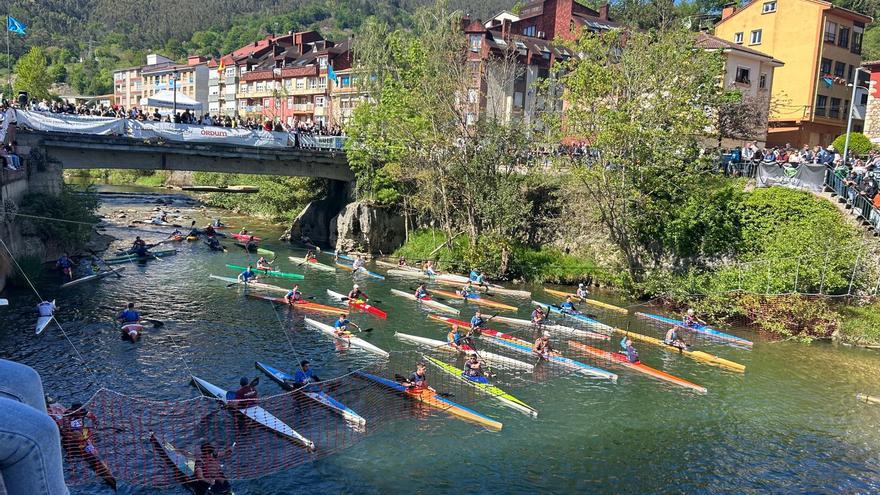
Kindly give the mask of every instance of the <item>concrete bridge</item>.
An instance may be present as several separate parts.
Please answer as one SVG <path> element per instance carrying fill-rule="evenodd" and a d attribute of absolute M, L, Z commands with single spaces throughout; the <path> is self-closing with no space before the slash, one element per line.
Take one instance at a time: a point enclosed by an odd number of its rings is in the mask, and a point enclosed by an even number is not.
<path fill-rule="evenodd" d="M 303 148 L 261 148 L 235 145 L 192 143 L 135 139 L 130 137 L 46 132 L 17 129 L 15 135 L 17 150 L 23 157 L 57 165 L 65 169 L 90 169 L 95 168 L 185 171 L 315 177 L 347 182 L 355 180 L 344 152 Z"/>

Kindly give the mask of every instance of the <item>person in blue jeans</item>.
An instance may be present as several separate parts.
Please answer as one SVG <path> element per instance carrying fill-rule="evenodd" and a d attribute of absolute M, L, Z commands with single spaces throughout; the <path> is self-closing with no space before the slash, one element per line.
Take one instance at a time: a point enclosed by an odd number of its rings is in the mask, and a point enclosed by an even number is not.
<path fill-rule="evenodd" d="M 64 481 L 60 433 L 54 421 L 47 413 L 41 378 L 35 370 L 25 365 L 6 360 L 0 359 L 0 493 L 36 495 L 67 495 L 69 491 Z"/>

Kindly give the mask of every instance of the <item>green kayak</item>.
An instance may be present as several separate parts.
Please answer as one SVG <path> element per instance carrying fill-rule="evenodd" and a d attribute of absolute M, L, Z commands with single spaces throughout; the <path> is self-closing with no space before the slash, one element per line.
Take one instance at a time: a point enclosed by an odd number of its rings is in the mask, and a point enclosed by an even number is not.
<path fill-rule="evenodd" d="M 256 268 L 252 268 L 254 272 L 265 275 L 270 277 L 287 278 L 299 280 L 303 280 L 305 277 L 302 275 L 294 273 L 288 273 L 272 270 L 261 270 Z M 248 268 L 246 266 L 242 266 L 227 264 L 226 267 L 231 269 L 244 271 Z"/>
<path fill-rule="evenodd" d="M 255 252 L 260 255 L 266 256 L 270 256 L 275 257 L 275 252 L 270 250 L 258 247 L 250 249 L 248 247 L 245 243 L 237 242 L 236 241 L 235 245 L 247 251 L 251 252 Z"/>
<path fill-rule="evenodd" d="M 153 251 L 149 255 L 141 257 L 133 254 L 127 255 L 123 255 L 105 259 L 104 261 L 108 264 L 119 264 L 140 261 L 144 261 L 153 259 L 156 257 L 165 257 L 177 254 L 177 249 L 167 249 L 169 250 Z"/>

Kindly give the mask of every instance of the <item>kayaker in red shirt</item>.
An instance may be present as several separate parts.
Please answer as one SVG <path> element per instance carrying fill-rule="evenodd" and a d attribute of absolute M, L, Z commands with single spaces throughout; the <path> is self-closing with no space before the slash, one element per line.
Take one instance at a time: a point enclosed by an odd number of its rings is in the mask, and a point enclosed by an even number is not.
<path fill-rule="evenodd" d="M 352 290 L 348 294 L 348 300 L 356 300 L 360 299 L 366 302 L 370 298 L 362 291 L 361 291 L 358 284 L 354 284 Z"/>
<path fill-rule="evenodd" d="M 259 377 L 249 381 L 247 377 L 242 377 L 240 380 L 240 388 L 235 393 L 234 401 L 240 401 L 235 404 L 237 408 L 246 408 L 255 404 L 258 397 L 257 389 L 255 388 L 259 381 Z"/>

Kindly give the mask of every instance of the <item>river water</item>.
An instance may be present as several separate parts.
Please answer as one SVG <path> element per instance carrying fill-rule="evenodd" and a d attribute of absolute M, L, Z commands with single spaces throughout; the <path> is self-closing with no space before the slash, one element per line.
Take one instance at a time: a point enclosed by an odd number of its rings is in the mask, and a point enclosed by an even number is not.
<path fill-rule="evenodd" d="M 472 407 L 505 423 L 497 434 L 443 415 L 399 420 L 337 454 L 259 479 L 236 481 L 236 494 L 349 493 L 877 493 L 880 489 L 880 407 L 856 403 L 856 392 L 880 393 L 880 355 L 873 351 L 827 344 L 773 343 L 749 333 L 739 334 L 756 341 L 752 352 L 708 344 L 705 349 L 748 366 L 745 375 L 728 372 L 637 343 L 644 363 L 707 387 L 707 395 L 698 395 L 607 364 L 601 366 L 620 374 L 618 383 L 565 376 L 508 390 L 541 412 L 535 420 L 485 400 Z M 144 398 L 175 400 L 199 395 L 186 381 L 191 372 L 231 386 L 242 373 L 254 375 L 253 362 L 290 363 L 307 356 L 326 378 L 374 361 L 366 352 L 338 354 L 321 334 L 303 330 L 299 317 L 284 322 L 292 332 L 286 336 L 269 304 L 250 300 L 206 276 L 210 273 L 234 276 L 223 264 L 246 262 L 244 252 L 210 253 L 202 243 L 182 243 L 178 255 L 141 265 L 127 265 L 122 279 L 109 278 L 63 291 L 50 283 L 39 288 L 44 298 L 58 300 L 58 317 L 70 341 L 55 327 L 36 337 L 32 331 L 37 297 L 27 289 L 7 290 L 10 306 L 0 309 L 0 356 L 32 365 L 42 374 L 47 392 L 66 403 L 86 400 L 101 386 Z M 384 282 L 360 279 L 361 286 L 391 315 L 384 321 L 363 315 L 362 321 L 375 329 L 367 339 L 386 350 L 409 349 L 392 336 L 397 331 L 443 339 L 442 327 L 408 301 L 389 294 L 389 288 L 411 288 L 412 282 L 390 278 Z M 114 313 L 135 298 L 143 312 L 167 321 L 163 330 L 149 331 L 138 345 L 121 341 L 110 323 Z M 278 253 L 281 268 L 298 272 L 286 256 L 303 254 L 275 241 L 283 228 L 230 214 L 223 221 L 251 229 Z M 320 303 L 333 305 L 323 294 L 327 287 L 345 293 L 351 286 L 351 274 L 309 271 L 302 287 Z M 127 220 L 144 215 L 155 195 L 104 195 L 103 214 L 129 210 Z M 220 214 L 179 199 L 169 209 L 200 220 Z M 106 232 L 129 242 L 137 233 L 149 240 L 162 238 L 145 226 L 141 232 L 115 226 Z M 121 484 L 120 493 L 185 493 L 180 487 L 161 490 Z M 110 493 L 97 482 L 72 487 L 73 494 Z M 632 318 L 631 328 L 658 336 L 658 329 Z M 501 298 L 520 307 L 519 317 L 528 318 L 527 301 Z M 260 393 L 277 393 L 276 386 L 265 379 Z M 538 299 L 553 300 L 537 287 L 530 288 Z M 92 372 L 86 371 L 75 351 L 79 350 Z M 516 333 L 514 328 L 498 325 L 498 329 Z"/>

